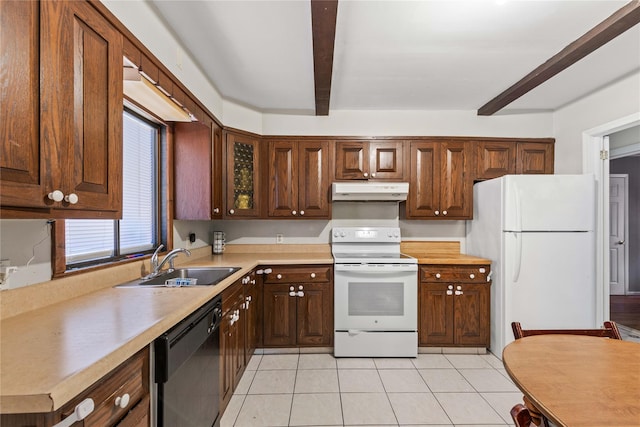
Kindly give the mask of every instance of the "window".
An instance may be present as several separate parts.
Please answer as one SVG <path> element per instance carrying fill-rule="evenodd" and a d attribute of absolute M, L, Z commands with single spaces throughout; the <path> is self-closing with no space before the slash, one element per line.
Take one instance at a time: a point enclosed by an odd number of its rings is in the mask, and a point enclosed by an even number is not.
<path fill-rule="evenodd" d="M 123 117 L 123 211 L 121 220 L 86 220 L 80 219 L 66 220 L 65 229 L 65 252 L 67 269 L 102 263 L 129 255 L 151 251 L 159 241 L 158 234 L 158 155 L 160 140 L 160 126 L 146 120 L 126 110 Z"/>

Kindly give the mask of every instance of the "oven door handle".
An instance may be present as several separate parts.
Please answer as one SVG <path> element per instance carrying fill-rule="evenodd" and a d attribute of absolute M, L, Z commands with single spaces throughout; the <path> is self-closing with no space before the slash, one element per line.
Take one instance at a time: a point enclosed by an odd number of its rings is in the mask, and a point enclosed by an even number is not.
<path fill-rule="evenodd" d="M 336 272 L 346 272 L 362 274 L 381 274 L 390 275 L 400 273 L 408 273 L 417 272 L 418 268 L 417 264 L 408 264 L 386 265 L 346 264 L 335 264 L 334 268 Z"/>

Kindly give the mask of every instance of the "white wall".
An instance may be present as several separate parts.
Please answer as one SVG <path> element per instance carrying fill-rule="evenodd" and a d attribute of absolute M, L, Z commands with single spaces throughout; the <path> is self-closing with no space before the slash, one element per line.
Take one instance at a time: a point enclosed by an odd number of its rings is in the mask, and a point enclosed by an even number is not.
<path fill-rule="evenodd" d="M 562 174 L 582 173 L 583 157 L 587 154 L 583 152 L 583 132 L 601 125 L 632 114 L 640 112 L 640 71 L 639 71 L 573 103 L 554 112 L 553 117 L 554 129 L 553 134 L 556 138 L 555 151 L 555 173 Z"/>
<path fill-rule="evenodd" d="M 18 267 L 18 271 L 10 275 L 2 289 L 10 289 L 50 280 L 52 272 L 51 263 L 51 227 L 46 220 L 5 220 L 0 220 L 0 259 L 9 260 L 11 265 Z"/>

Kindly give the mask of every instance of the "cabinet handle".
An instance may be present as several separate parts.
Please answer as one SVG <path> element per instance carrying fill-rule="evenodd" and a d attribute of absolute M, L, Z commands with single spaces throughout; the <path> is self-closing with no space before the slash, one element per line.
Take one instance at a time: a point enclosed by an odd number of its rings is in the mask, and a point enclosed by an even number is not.
<path fill-rule="evenodd" d="M 289 294 L 289 296 L 293 297 L 296 296 L 296 292 L 292 291 L 290 291 Z"/>
<path fill-rule="evenodd" d="M 311 278 L 315 278 L 316 276 L 316 274 L 315 273 L 311 273 L 310 276 Z"/>
<path fill-rule="evenodd" d="M 443 212 L 444 217 L 445 216 L 446 216 L 448 212 L 445 210 Z"/>
<path fill-rule="evenodd" d="M 456 289 L 459 291 L 463 289 L 462 288 L 459 284 L 457 287 L 456 285 Z"/>
<path fill-rule="evenodd" d="M 278 279 L 282 279 L 282 275 L 281 274 L 277 274 L 276 277 Z"/>
<path fill-rule="evenodd" d="M 303 286 L 301 285 L 299 285 L 298 289 L 301 290 L 303 290 Z"/>
<path fill-rule="evenodd" d="M 65 202 L 69 203 L 70 204 L 75 204 L 77 203 L 79 199 L 77 195 L 74 193 L 72 193 L 64 197 Z"/>
<path fill-rule="evenodd" d="M 304 215 L 304 211 L 302 209 L 300 212 L 301 217 L 302 216 Z"/>
<path fill-rule="evenodd" d="M 364 172 L 363 175 L 364 177 L 368 177 L 369 174 L 366 172 Z"/>
<path fill-rule="evenodd" d="M 251 302 L 252 300 L 252 296 L 247 296 L 246 299 L 247 302 Z"/>
<path fill-rule="evenodd" d="M 127 407 L 129 403 L 130 399 L 130 394 L 126 393 L 121 397 L 119 396 L 115 398 L 115 406 L 116 406 L 123 409 Z"/>
<path fill-rule="evenodd" d="M 439 279 L 441 278 L 441 274 L 440 273 L 436 273 L 435 276 L 438 280 Z"/>
<path fill-rule="evenodd" d="M 267 274 L 268 274 L 272 273 L 272 269 L 270 268 L 266 268 L 265 270 L 264 268 L 264 273 Z"/>
<path fill-rule="evenodd" d="M 447 290 L 446 293 L 448 295 L 453 295 L 453 291 L 451 290 Z"/>
<path fill-rule="evenodd" d="M 229 212 L 229 214 L 233 215 L 235 212 L 235 210 L 234 209 L 230 209 Z"/>
<path fill-rule="evenodd" d="M 64 198 L 64 194 L 59 190 L 53 190 L 55 191 L 49 193 L 48 196 L 49 199 L 54 201 L 55 202 L 61 202 Z"/>
<path fill-rule="evenodd" d="M 474 279 L 475 278 L 475 274 L 472 273 L 469 275 L 470 279 Z"/>
<path fill-rule="evenodd" d="M 455 291 L 455 295 L 462 295 L 463 293 L 463 291 L 457 290 Z"/>
<path fill-rule="evenodd" d="M 297 211 L 295 210 L 293 210 L 292 213 L 293 216 L 296 216 L 297 215 Z"/>
<path fill-rule="evenodd" d="M 486 270 L 485 268 L 479 268 L 479 273 L 483 274 L 487 271 Z"/>
<path fill-rule="evenodd" d="M 436 217 L 437 215 L 438 217 L 440 213 L 437 209 L 435 212 Z"/>
<path fill-rule="evenodd" d="M 213 212 L 216 214 L 220 213 L 220 209 L 219 208 L 215 208 L 214 207 Z"/>
<path fill-rule="evenodd" d="M 297 294 L 298 297 L 302 297 L 304 296 L 304 292 L 302 291 L 298 291 Z"/>
<path fill-rule="evenodd" d="M 256 280 L 254 279 L 252 279 L 250 283 L 253 285 L 257 284 L 256 283 Z"/>
<path fill-rule="evenodd" d="M 374 178 L 375 178 L 376 174 L 375 173 L 371 173 L 371 177 Z"/>
<path fill-rule="evenodd" d="M 452 290 L 453 290 L 453 285 L 449 285 L 447 289 Z"/>

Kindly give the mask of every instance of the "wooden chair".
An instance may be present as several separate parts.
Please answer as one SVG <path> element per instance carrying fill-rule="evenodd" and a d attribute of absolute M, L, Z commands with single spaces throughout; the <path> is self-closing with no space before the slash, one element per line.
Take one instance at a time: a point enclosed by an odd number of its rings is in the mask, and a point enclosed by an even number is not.
<path fill-rule="evenodd" d="M 513 322 L 511 324 L 514 336 L 516 340 L 523 337 L 535 335 L 554 334 L 559 334 L 582 335 L 592 336 L 615 339 L 622 339 L 616 323 L 612 321 L 604 321 L 604 329 L 558 329 L 536 330 L 523 330 L 519 322 Z"/>
<path fill-rule="evenodd" d="M 582 335 L 600 337 L 614 339 L 622 339 L 615 321 L 605 321 L 603 329 L 558 329 L 536 330 L 523 330 L 519 322 L 512 322 L 511 326 L 516 340 L 527 336 L 551 334 L 559 334 Z M 542 426 L 547 427 L 549 426 L 548 420 L 541 414 L 537 410 L 533 404 L 524 397 L 525 404 L 516 404 L 511 410 L 511 415 L 515 423 L 516 427 Z"/>

